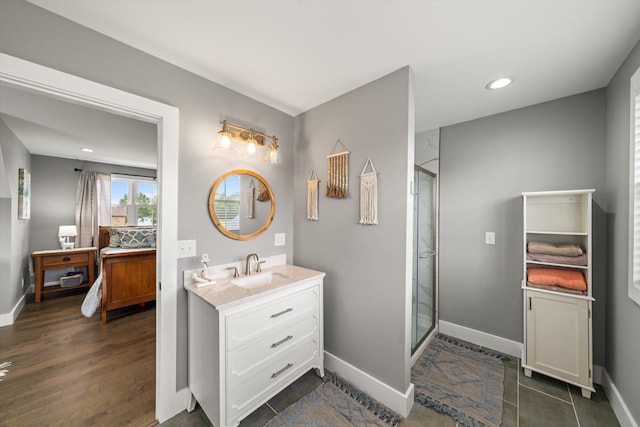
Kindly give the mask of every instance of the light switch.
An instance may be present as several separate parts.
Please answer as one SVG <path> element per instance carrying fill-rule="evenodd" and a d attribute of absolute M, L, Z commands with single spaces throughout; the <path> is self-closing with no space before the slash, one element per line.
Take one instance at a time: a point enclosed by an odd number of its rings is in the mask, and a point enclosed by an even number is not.
<path fill-rule="evenodd" d="M 285 246 L 285 233 L 275 233 L 275 246 Z"/>
<path fill-rule="evenodd" d="M 178 242 L 178 252 L 177 257 L 180 258 L 192 257 L 196 256 L 196 240 L 183 240 Z"/>
<path fill-rule="evenodd" d="M 495 245 L 495 232 L 486 232 L 485 235 L 485 244 L 490 245 Z"/>

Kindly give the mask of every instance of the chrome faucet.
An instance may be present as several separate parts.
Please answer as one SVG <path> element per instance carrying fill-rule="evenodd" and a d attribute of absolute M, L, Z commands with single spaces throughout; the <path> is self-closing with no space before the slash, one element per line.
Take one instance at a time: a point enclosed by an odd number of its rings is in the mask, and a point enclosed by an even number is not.
<path fill-rule="evenodd" d="M 245 275 L 247 275 L 247 276 L 251 274 L 251 258 L 254 257 L 257 263 L 257 261 L 259 261 L 258 255 L 254 253 L 250 254 L 246 257 L 245 271 Z"/>

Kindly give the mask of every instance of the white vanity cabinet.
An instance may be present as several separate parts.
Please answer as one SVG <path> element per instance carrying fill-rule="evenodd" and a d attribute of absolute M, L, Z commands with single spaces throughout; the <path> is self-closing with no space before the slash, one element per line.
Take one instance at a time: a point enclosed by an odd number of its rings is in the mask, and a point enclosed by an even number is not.
<path fill-rule="evenodd" d="M 581 387 L 583 397 L 589 398 L 594 389 L 592 375 L 592 325 L 591 314 L 593 298 L 592 293 L 592 194 L 595 190 L 576 190 L 523 193 L 524 232 L 523 237 L 523 276 L 522 285 L 524 301 L 524 345 L 522 363 L 525 375 L 530 376 L 535 371 Z M 585 291 L 568 290 L 559 286 L 550 287 L 534 285 L 529 280 L 529 269 L 548 269 L 552 271 L 581 272 L 587 285 Z M 535 242 L 557 246 L 565 244 L 577 245 L 584 250 L 586 262 L 577 265 L 565 258 L 559 261 L 548 257 L 532 257 L 527 248 L 530 242 Z"/>
<path fill-rule="evenodd" d="M 192 396 L 200 405 L 214 426 L 235 426 L 245 417 L 309 370 L 315 368 L 320 376 L 324 376 L 323 353 L 323 272 L 319 275 L 257 294 L 217 307 L 207 300 L 206 295 L 192 291 L 188 292 L 189 364 L 189 385 Z M 193 399 L 190 406 L 196 404 Z"/>

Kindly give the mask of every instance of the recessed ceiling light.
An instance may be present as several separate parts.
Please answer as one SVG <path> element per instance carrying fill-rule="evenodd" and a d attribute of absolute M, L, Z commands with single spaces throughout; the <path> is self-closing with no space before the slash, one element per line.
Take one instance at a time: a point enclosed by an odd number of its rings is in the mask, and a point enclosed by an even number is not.
<path fill-rule="evenodd" d="M 501 89 L 510 85 L 516 80 L 512 77 L 501 77 L 494 80 L 493 80 L 486 85 L 486 89 L 491 90 Z"/>
<path fill-rule="evenodd" d="M 81 151 L 85 152 L 90 153 L 94 152 L 94 150 L 89 148 L 81 148 Z"/>

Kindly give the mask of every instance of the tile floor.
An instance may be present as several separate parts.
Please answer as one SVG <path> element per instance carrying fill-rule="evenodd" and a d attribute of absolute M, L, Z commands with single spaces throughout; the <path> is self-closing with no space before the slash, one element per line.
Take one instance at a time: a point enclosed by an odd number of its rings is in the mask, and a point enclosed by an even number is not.
<path fill-rule="evenodd" d="M 520 368 L 520 360 L 513 358 L 505 364 L 505 370 L 502 426 L 507 427 L 551 426 L 556 427 L 574 426 L 581 427 L 599 427 L 620 426 L 601 386 L 596 386 L 596 391 L 590 400 L 582 397 L 580 389 L 562 382 L 534 373 L 531 379 L 525 376 Z M 257 410 L 240 423 L 240 427 L 260 426 L 292 403 L 314 390 L 323 381 L 315 375 L 315 371 L 310 371 Z M 400 422 L 400 427 L 455 427 L 459 424 L 449 417 L 415 403 L 408 417 Z M 189 427 L 212 426 L 198 406 L 193 413 L 182 412 L 161 425 L 170 427 L 189 426 Z"/>

